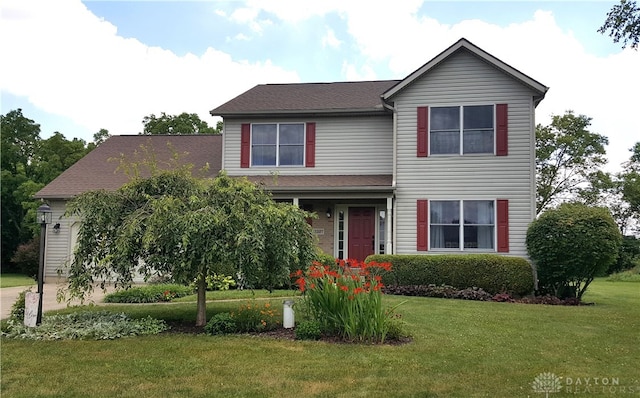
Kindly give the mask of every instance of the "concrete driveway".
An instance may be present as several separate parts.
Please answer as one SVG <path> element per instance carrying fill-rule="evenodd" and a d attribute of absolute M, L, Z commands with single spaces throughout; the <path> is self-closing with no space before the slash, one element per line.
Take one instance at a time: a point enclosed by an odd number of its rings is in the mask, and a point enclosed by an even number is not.
<path fill-rule="evenodd" d="M 70 303 L 64 302 L 58 303 L 56 298 L 58 289 L 67 286 L 63 284 L 45 283 L 43 290 L 43 312 L 58 309 L 62 309 L 68 306 L 82 305 L 79 300 L 74 300 Z M 29 288 L 27 285 L 20 287 L 0 288 L 0 305 L 1 309 L 0 318 L 4 319 L 9 317 L 12 306 L 17 299 L 19 293 Z M 85 299 L 84 304 L 98 304 L 103 302 L 104 292 L 98 287 L 95 288 L 93 293 Z M 30 291 L 37 292 L 37 285 L 33 285 Z M 114 291 L 112 286 L 107 292 Z"/>

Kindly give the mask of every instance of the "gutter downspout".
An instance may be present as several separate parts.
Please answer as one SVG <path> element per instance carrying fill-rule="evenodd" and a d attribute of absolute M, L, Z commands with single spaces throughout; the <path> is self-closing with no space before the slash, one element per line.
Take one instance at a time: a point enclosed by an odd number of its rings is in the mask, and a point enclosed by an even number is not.
<path fill-rule="evenodd" d="M 381 98 L 384 107 L 393 113 L 392 130 L 392 140 L 393 144 L 392 155 L 392 188 L 395 195 L 397 172 L 397 109 L 395 108 L 395 104 L 392 106 L 385 102 L 384 98 Z M 396 236 L 397 227 L 396 206 L 393 204 L 392 215 L 393 236 L 390 248 L 385 248 L 385 253 L 391 254 L 395 254 L 395 250 L 397 241 Z M 386 235 L 390 236 L 391 234 Z"/>

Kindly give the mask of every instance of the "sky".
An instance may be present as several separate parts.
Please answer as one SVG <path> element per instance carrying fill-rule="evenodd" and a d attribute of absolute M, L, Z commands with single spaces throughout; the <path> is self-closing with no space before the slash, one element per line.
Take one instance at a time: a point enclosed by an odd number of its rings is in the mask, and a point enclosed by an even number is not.
<path fill-rule="evenodd" d="M 402 79 L 462 37 L 550 88 L 545 98 L 536 109 L 536 123 L 549 124 L 553 115 L 563 115 L 567 109 L 593 118 L 590 130 L 608 137 L 609 171 L 617 171 L 630 156 L 629 150 L 639 139 L 640 52 L 614 44 L 609 36 L 596 33 L 615 1 L 489 1 L 355 0 L 101 1 L 60 0 L 2 0 L 0 25 L 0 108 L 2 115 L 17 108 L 40 125 L 43 139 L 59 131 L 68 139 L 79 138 L 89 142 L 102 127 L 114 135 L 141 133 L 143 117 L 150 115 L 194 113 L 214 127 L 217 120 L 209 111 L 258 84 Z"/>

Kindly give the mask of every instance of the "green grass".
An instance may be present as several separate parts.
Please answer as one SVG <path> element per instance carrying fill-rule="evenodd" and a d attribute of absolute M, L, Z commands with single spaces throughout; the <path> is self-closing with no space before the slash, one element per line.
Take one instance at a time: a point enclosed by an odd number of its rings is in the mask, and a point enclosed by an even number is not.
<path fill-rule="evenodd" d="M 618 282 L 640 282 L 640 265 L 628 270 L 612 274 L 607 279 L 607 281 Z"/>
<path fill-rule="evenodd" d="M 386 304 L 391 305 L 407 300 L 398 309 L 413 336 L 413 342 L 403 345 L 358 345 L 321 342 L 277 340 L 252 336 L 162 335 L 107 341 L 73 341 L 53 342 L 2 340 L 2 396 L 119 397 L 273 397 L 370 397 L 544 397 L 532 390 L 531 384 L 541 372 L 551 372 L 564 378 L 619 378 L 618 394 L 604 393 L 593 385 L 588 397 L 608 397 L 622 395 L 620 387 L 640 392 L 640 380 L 638 332 L 640 328 L 640 284 L 608 282 L 598 278 L 589 289 L 584 300 L 596 303 L 590 306 L 567 307 L 386 296 Z M 132 316 L 150 315 L 171 320 L 194 320 L 195 302 L 145 305 L 111 305 L 103 307 L 113 311 L 125 311 Z M 208 302 L 208 316 L 235 308 L 239 302 Z M 554 398 L 577 396 L 564 390 L 549 395 Z M 282 306 L 282 299 L 272 299 L 273 304 Z"/>
<path fill-rule="evenodd" d="M 35 285 L 37 282 L 32 278 L 24 275 L 18 274 L 0 274 L 0 288 L 10 287 L 27 286 Z"/>

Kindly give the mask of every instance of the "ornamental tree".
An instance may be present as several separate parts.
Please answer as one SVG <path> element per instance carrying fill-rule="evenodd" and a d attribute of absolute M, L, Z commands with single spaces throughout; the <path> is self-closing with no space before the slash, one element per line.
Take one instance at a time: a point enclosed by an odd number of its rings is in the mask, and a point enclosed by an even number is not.
<path fill-rule="evenodd" d="M 82 297 L 91 290 L 95 281 L 112 281 L 116 287 L 130 287 L 137 272 L 146 278 L 156 275 L 169 276 L 173 281 L 186 284 L 197 279 L 197 326 L 206 325 L 206 277 L 215 273 L 238 273 L 246 286 L 250 288 L 268 275 L 267 286 L 287 280 L 291 270 L 310 265 L 316 250 L 311 229 L 306 222 L 307 213 L 292 205 L 275 203 L 268 194 L 244 178 L 231 178 L 222 173 L 214 179 L 199 179 L 192 176 L 188 168 L 184 167 L 168 171 L 157 171 L 149 178 L 136 178 L 116 191 L 89 191 L 75 198 L 68 206 L 68 213 L 78 215 L 82 220 L 73 261 L 69 267 L 69 290 L 72 297 Z"/>
<path fill-rule="evenodd" d="M 527 233 L 526 242 L 529 255 L 536 266 L 540 292 L 550 292 L 559 297 L 575 297 L 580 299 L 594 278 L 605 273 L 609 266 L 616 261 L 622 237 L 613 218 L 607 209 L 579 204 L 564 204 L 556 209 L 548 210 L 530 225 Z"/>

